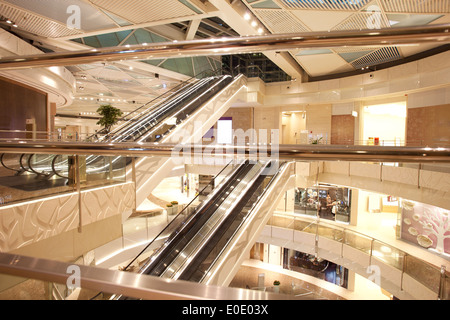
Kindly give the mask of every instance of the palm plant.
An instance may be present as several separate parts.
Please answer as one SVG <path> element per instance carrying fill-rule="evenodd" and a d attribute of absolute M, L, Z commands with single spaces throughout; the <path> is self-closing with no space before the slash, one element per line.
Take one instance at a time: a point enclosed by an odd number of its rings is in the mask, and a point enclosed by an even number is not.
<path fill-rule="evenodd" d="M 113 125 L 115 125 L 119 120 L 122 115 L 122 111 L 119 109 L 114 107 L 110 104 L 104 104 L 106 105 L 102 105 L 97 109 L 97 113 L 101 116 L 102 116 L 97 123 L 97 125 L 99 125 L 103 126 L 106 132 L 109 133 Z"/>

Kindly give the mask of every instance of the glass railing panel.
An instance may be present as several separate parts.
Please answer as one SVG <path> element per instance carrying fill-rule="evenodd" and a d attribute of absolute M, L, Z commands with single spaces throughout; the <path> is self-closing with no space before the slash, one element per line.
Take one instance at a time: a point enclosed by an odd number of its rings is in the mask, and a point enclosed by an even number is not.
<path fill-rule="evenodd" d="M 349 230 L 345 230 L 344 235 L 344 244 L 361 251 L 367 254 L 370 254 L 371 252 L 372 238 L 363 235 L 353 231 Z"/>
<path fill-rule="evenodd" d="M 286 215 L 274 214 L 272 217 L 270 222 L 272 226 L 291 229 L 294 227 L 294 216 L 290 215 Z"/>
<path fill-rule="evenodd" d="M 338 227 L 328 226 L 321 224 L 320 224 L 316 227 L 318 228 L 317 233 L 320 236 L 333 240 L 340 242 L 342 242 L 344 238 L 344 230 L 339 229 Z"/>
<path fill-rule="evenodd" d="M 85 176 L 86 186 L 92 186 L 105 185 L 113 183 L 120 183 L 126 181 L 126 168 L 128 161 L 126 157 L 102 156 L 92 156 L 82 159 L 81 166 L 85 165 Z"/>
<path fill-rule="evenodd" d="M 294 223 L 294 230 L 299 231 L 315 234 L 317 233 L 317 223 L 308 221 L 305 221 L 300 218 L 296 217 Z"/>
<path fill-rule="evenodd" d="M 413 256 L 407 255 L 405 261 L 404 272 L 437 294 L 439 293 L 440 286 L 441 280 L 441 270 L 438 268 L 418 258 Z"/>
<path fill-rule="evenodd" d="M 0 205 L 6 205 L 39 198 L 47 196 L 71 192 L 75 190 L 75 186 L 68 184 L 68 180 L 52 173 L 51 166 L 51 159 L 55 156 L 51 155 L 39 155 L 39 158 L 32 155 L 6 154 L 3 157 L 3 162 L 6 166 L 0 165 Z M 22 166 L 21 163 L 27 163 L 26 167 Z M 27 165 L 31 163 L 33 170 Z"/>
<path fill-rule="evenodd" d="M 79 185 L 80 190 L 96 187 L 126 182 L 126 167 L 131 161 L 124 157 L 88 156 L 78 156 L 78 160 L 73 156 L 65 155 L 43 154 L 3 154 L 1 158 L 0 173 L 0 205 L 10 204 L 55 195 L 76 191 Z M 76 166 L 77 162 L 79 169 L 77 173 Z"/>
<path fill-rule="evenodd" d="M 387 244 L 376 240 L 373 241 L 372 254 L 373 256 L 387 264 L 396 268 L 396 269 L 403 270 L 404 262 L 406 254 L 402 251 Z"/>

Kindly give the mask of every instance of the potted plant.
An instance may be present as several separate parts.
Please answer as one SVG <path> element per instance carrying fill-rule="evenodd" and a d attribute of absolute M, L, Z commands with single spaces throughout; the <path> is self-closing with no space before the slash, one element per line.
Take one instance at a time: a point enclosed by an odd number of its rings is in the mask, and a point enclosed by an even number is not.
<path fill-rule="evenodd" d="M 311 144 L 319 144 L 320 142 L 323 138 L 324 137 L 320 137 L 316 139 L 312 139 L 311 142 Z"/>
<path fill-rule="evenodd" d="M 276 280 L 273 282 L 274 290 L 274 292 L 279 293 L 280 281 Z"/>
<path fill-rule="evenodd" d="M 166 204 L 166 210 L 168 215 L 172 215 L 173 213 L 173 205 L 171 203 L 167 203 L 169 204 Z"/>
<path fill-rule="evenodd" d="M 103 126 L 106 132 L 109 133 L 113 125 L 115 125 L 119 120 L 122 115 L 122 111 L 119 109 L 114 107 L 110 104 L 105 104 L 100 106 L 97 110 L 97 112 L 101 117 L 97 123 L 95 124 Z"/>
<path fill-rule="evenodd" d="M 176 201 L 171 201 L 172 206 L 173 214 L 177 214 L 178 212 L 178 202 Z"/>

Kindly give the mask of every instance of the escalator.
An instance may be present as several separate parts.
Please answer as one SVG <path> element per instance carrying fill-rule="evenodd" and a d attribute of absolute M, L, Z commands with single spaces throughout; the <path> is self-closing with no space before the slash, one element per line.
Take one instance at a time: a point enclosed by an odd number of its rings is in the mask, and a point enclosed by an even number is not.
<path fill-rule="evenodd" d="M 104 140 L 115 142 L 135 141 L 136 142 L 158 142 L 171 130 L 177 125 L 185 120 L 199 107 L 205 102 L 213 97 L 219 91 L 231 82 L 233 78 L 226 75 L 224 76 L 208 77 L 186 86 L 176 92 L 170 100 L 152 109 L 137 119 L 133 119 L 124 126 L 117 129 L 104 137 Z"/>
<path fill-rule="evenodd" d="M 213 270 L 217 270 L 219 262 L 227 251 L 234 250 L 230 244 L 237 238 L 240 233 L 245 232 L 246 224 L 252 223 L 254 218 L 258 215 L 263 197 L 268 193 L 278 193 L 276 199 L 281 193 L 273 187 L 285 178 L 277 179 L 281 172 L 285 172 L 288 166 L 284 163 L 280 164 L 275 160 L 254 162 L 246 161 L 238 166 L 234 171 L 227 176 L 219 187 L 194 209 L 194 213 L 180 223 L 161 246 L 153 251 L 151 255 L 140 269 L 139 273 L 165 278 L 205 283 Z M 264 225 L 266 217 L 271 210 L 262 212 L 264 216 L 261 220 Z"/>
<path fill-rule="evenodd" d="M 208 236 L 214 227 L 223 216 L 226 210 L 233 205 L 233 201 L 243 192 L 243 186 L 252 179 L 259 169 L 260 164 L 251 164 L 248 160 L 236 169 L 236 171 L 228 177 L 226 182 L 215 195 L 215 196 L 201 206 L 193 217 L 183 223 L 180 229 L 173 234 L 150 260 L 149 263 L 142 268 L 141 273 L 163 277 L 168 277 L 172 278 L 173 272 L 178 270 L 177 263 L 181 263 L 183 256 L 188 254 L 189 251 L 197 245 L 196 240 Z"/>
<path fill-rule="evenodd" d="M 163 101 L 147 107 L 144 111 L 140 108 L 137 112 L 132 112 L 133 116 L 126 118 L 124 123 L 115 130 L 99 138 L 93 135 L 86 140 L 90 142 L 160 142 L 174 131 L 178 125 L 184 122 L 204 104 L 234 80 L 230 75 L 207 77 L 185 85 L 173 92 Z M 0 163 L 4 169 L 14 171 L 16 175 L 31 174 L 42 180 L 47 180 L 53 177 L 56 178 L 71 179 L 70 174 L 71 159 L 66 156 L 55 155 L 11 154 L 0 154 Z M 102 156 L 87 156 L 83 161 L 87 176 L 93 175 L 98 176 L 107 171 L 111 171 L 111 168 L 105 168 L 105 162 L 112 164 L 112 170 L 124 170 L 118 166 L 123 164 L 121 157 L 114 157 L 107 159 Z M 129 158 L 126 164 L 131 163 Z"/>

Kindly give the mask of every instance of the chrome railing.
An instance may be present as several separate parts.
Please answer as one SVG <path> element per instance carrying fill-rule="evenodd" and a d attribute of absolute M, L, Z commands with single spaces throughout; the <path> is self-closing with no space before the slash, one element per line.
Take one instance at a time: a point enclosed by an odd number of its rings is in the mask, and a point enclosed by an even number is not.
<path fill-rule="evenodd" d="M 128 272 L 111 270 L 44 259 L 5 253 L 0 253 L 0 274 L 22 277 L 28 279 L 35 279 L 47 282 L 67 284 L 69 288 L 79 288 L 114 294 L 121 294 L 125 296 L 141 299 L 154 300 L 179 299 L 202 300 L 286 300 L 296 299 L 292 296 L 246 289 L 212 286 L 179 280 L 170 280 Z"/>
<path fill-rule="evenodd" d="M 390 45 L 402 45 L 426 43 L 439 43 L 444 44 L 450 41 L 450 24 L 411 27 L 325 32 L 314 32 L 268 35 L 240 37 L 217 38 L 168 42 L 142 45 L 144 44 L 91 49 L 78 51 L 49 53 L 36 55 L 8 57 L 0 59 L 0 69 L 12 69 L 36 67 L 63 66 L 99 62 L 125 60 L 151 59 L 205 55 L 224 55 L 261 52 L 268 51 L 283 51 L 302 48 L 326 47 Z"/>

